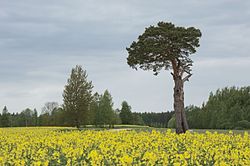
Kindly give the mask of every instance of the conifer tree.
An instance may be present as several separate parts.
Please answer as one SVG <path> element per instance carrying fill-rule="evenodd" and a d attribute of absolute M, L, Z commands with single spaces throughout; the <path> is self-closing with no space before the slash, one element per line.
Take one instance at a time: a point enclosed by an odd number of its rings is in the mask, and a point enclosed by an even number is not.
<path fill-rule="evenodd" d="M 2 127 L 10 127 L 10 113 L 9 113 L 7 108 L 5 105 L 2 111 L 1 122 Z"/>
<path fill-rule="evenodd" d="M 122 124 L 132 124 L 133 118 L 131 110 L 131 106 L 129 106 L 129 104 L 125 101 L 122 102 L 122 107 L 120 111 L 120 119 L 121 117 Z"/>
<path fill-rule="evenodd" d="M 104 94 L 101 96 L 100 103 L 100 108 L 99 108 L 101 112 L 101 116 L 103 119 L 104 125 L 109 125 L 109 127 L 113 127 L 113 126 L 115 122 L 115 114 L 113 108 L 113 103 L 111 94 L 107 91 L 109 90 L 105 90 Z"/>
<path fill-rule="evenodd" d="M 186 28 L 184 27 L 178 27 L 171 23 L 159 22 L 157 26 L 151 26 L 145 30 L 143 34 L 139 36 L 137 41 L 132 42 L 131 46 L 127 48 L 128 54 L 127 62 L 129 66 L 135 69 L 140 68 L 144 70 L 152 70 L 156 76 L 161 69 L 170 70 L 173 77 L 174 83 L 174 107 L 176 118 L 176 133 L 184 133 L 188 128 L 186 117 L 184 110 L 184 82 L 188 81 L 191 76 L 192 76 L 191 69 L 193 62 L 190 57 L 190 55 L 196 52 L 196 48 L 199 47 L 199 39 L 201 36 L 200 30 L 193 27 Z"/>
<path fill-rule="evenodd" d="M 93 87 L 92 82 L 87 80 L 87 74 L 86 70 L 83 70 L 81 66 L 77 65 L 76 67 L 72 69 L 70 77 L 68 80 L 63 93 L 63 100 L 64 102 L 63 107 L 67 116 L 67 120 L 69 124 L 69 125 L 78 127 L 79 128 L 81 124 L 85 125 L 87 123 L 88 119 L 88 113 L 90 106 L 90 105 L 92 98 L 92 89 Z"/>

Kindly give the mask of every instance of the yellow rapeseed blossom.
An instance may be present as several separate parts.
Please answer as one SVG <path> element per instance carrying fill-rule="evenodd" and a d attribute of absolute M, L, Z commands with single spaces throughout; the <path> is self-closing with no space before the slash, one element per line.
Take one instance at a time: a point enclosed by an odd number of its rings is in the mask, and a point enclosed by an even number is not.
<path fill-rule="evenodd" d="M 152 132 L 144 131 L 137 132 L 135 131 L 121 131 L 117 132 L 103 131 L 95 131 L 91 130 L 81 131 L 74 130 L 70 131 L 62 128 L 46 127 L 42 128 L 0 128 L 0 166 L 5 165 L 32 165 L 36 166 L 59 165 L 122 165 L 200 165 L 250 165 L 250 135 L 246 132 L 242 135 L 231 132 L 223 134 L 208 132 L 202 134 L 186 132 L 188 133 L 178 135 L 168 130 L 165 132 L 160 132 L 153 130 Z"/>

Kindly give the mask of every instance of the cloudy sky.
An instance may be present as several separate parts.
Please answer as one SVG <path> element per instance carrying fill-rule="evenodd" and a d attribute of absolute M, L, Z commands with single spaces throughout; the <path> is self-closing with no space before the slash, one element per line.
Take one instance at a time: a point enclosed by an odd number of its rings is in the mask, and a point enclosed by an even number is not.
<path fill-rule="evenodd" d="M 193 57 L 194 62 L 193 75 L 190 80 L 185 86 L 185 104 L 201 105 L 207 99 L 209 92 L 227 86 L 250 86 L 250 0 L 219 0 L 215 1 L 185 0 L 174 1 L 162 0 L 155 1 L 151 0 L 42 0 L 0 0 L 0 109 L 7 105 L 9 112 L 19 112 L 28 107 L 40 110 L 44 103 L 50 101 L 55 101 L 62 104 L 62 93 L 71 69 L 78 64 L 87 70 L 89 80 L 93 81 L 95 91 L 102 93 L 106 88 L 111 92 L 116 108 L 120 107 L 121 101 L 126 100 L 132 107 L 133 111 L 151 111 L 158 112 L 172 110 L 172 104 L 173 82 L 169 71 L 162 71 L 158 76 L 154 76 L 152 72 L 136 71 L 130 68 L 126 63 L 127 54 L 126 49 L 149 25 L 154 25 L 161 21 L 171 22 L 179 26 L 193 26 L 202 30 L 201 46 Z"/>

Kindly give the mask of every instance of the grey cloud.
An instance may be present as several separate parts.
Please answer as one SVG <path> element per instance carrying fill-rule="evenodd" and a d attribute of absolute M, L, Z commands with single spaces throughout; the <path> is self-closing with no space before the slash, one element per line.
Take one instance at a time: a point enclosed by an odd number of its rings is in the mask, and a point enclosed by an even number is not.
<path fill-rule="evenodd" d="M 67 1 L 69 0 L 53 1 L 37 0 L 12 1 L 2 0 L 0 4 L 0 92 L 0 107 L 7 105 L 10 111 L 19 111 L 27 107 L 35 107 L 39 108 L 47 101 L 55 101 L 62 102 L 62 91 L 72 68 L 77 64 L 83 65 L 95 86 L 95 91 L 102 92 L 106 89 L 110 90 L 114 99 L 115 107 L 119 107 L 122 100 L 127 100 L 132 106 L 135 111 L 164 111 L 172 109 L 172 93 L 173 83 L 169 72 L 163 71 L 156 78 L 151 72 L 133 71 L 126 63 L 127 54 L 125 48 L 143 32 L 145 27 L 155 24 L 159 21 L 170 21 L 180 26 L 194 26 L 200 28 L 203 34 L 201 41 L 201 46 L 193 57 L 194 61 L 194 75 L 186 85 L 186 105 L 191 104 L 199 105 L 206 100 L 210 91 L 226 86 L 234 85 L 239 86 L 249 85 L 250 79 L 245 77 L 249 68 L 249 44 L 250 26 L 249 22 L 250 14 L 250 2 L 242 0 L 237 1 L 229 0 L 207 1 L 192 0 L 188 1 L 182 0 L 177 2 L 162 0 L 157 1 L 145 0 L 118 1 L 110 0 L 101 1 L 85 0 Z"/>

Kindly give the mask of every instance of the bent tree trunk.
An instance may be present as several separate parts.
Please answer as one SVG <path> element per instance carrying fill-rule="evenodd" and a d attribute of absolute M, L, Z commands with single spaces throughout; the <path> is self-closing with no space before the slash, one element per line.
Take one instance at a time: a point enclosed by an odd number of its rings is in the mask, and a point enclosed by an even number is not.
<path fill-rule="evenodd" d="M 174 78 L 174 84 L 175 82 L 174 89 L 174 108 L 176 120 L 176 132 L 177 134 L 184 133 L 188 130 L 188 124 L 187 122 L 185 113 L 184 108 L 184 92 L 183 88 L 184 86 L 184 82 L 181 77 L 182 76 L 178 76 Z"/>

